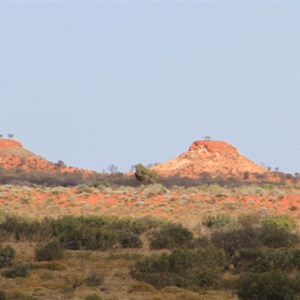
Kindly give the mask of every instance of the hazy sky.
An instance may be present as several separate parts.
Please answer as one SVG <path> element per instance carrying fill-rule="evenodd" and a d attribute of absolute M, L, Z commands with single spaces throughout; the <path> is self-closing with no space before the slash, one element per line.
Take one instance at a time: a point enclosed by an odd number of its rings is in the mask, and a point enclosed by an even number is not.
<path fill-rule="evenodd" d="M 207 135 L 214 139 L 227 141 L 238 148 L 240 153 L 259 163 L 274 167 L 286 172 L 300 172 L 300 2 L 244 1 L 202 1 L 96 2 L 79 1 L 53 2 L 11 2 L 0 1 L 0 102 L 1 106 L 0 133 L 12 133 L 30 150 L 52 161 L 64 160 L 66 164 L 99 171 L 111 164 L 117 165 L 121 171 L 128 171 L 131 165 L 141 162 L 145 164 L 164 161 L 177 156 L 188 148 L 192 142 Z"/>

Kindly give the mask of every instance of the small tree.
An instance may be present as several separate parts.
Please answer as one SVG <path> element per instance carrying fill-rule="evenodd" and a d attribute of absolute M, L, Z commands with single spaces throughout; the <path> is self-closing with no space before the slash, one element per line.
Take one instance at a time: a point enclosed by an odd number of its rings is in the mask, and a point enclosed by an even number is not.
<path fill-rule="evenodd" d="M 66 167 L 66 166 L 64 162 L 65 161 L 59 160 L 58 160 L 56 164 L 57 167 L 59 168 Z"/>
<path fill-rule="evenodd" d="M 109 165 L 107 169 L 108 169 L 111 174 L 115 174 L 119 173 L 118 167 L 113 164 L 112 164 L 110 165 Z"/>
<path fill-rule="evenodd" d="M 137 163 L 135 170 L 135 176 L 137 180 L 144 184 L 151 184 L 156 183 L 158 176 L 156 172 L 147 168 L 140 163 L 138 165 Z"/>
<path fill-rule="evenodd" d="M 211 137 L 209 136 L 204 136 L 203 139 L 206 140 L 211 140 Z"/>

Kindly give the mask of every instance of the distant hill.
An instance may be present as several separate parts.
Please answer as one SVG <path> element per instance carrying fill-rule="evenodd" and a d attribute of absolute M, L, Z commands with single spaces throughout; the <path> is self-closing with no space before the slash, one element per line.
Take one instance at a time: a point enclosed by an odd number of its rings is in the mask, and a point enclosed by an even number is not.
<path fill-rule="evenodd" d="M 199 175 L 206 173 L 213 177 L 223 175 L 240 179 L 245 179 L 252 174 L 263 174 L 268 173 L 268 170 L 256 164 L 252 161 L 240 154 L 237 149 L 226 142 L 220 141 L 200 140 L 192 143 L 188 150 L 176 158 L 154 166 L 151 169 L 155 170 L 159 175 L 164 177 L 178 175 L 182 177 L 195 179 L 199 178 Z"/>
<path fill-rule="evenodd" d="M 182 178 L 193 181 L 193 184 L 204 182 L 210 183 L 215 182 L 231 182 L 233 178 L 236 181 L 265 182 L 278 182 L 285 183 L 300 182 L 299 177 L 294 177 L 290 174 L 286 174 L 281 172 L 270 172 L 266 169 L 256 164 L 239 153 L 236 148 L 223 141 L 217 141 L 203 140 L 192 143 L 188 150 L 180 155 L 176 158 L 154 166 L 150 168 L 158 173 L 165 184 L 175 184 L 179 185 L 192 184 L 182 180 Z M 19 183 L 24 184 L 28 182 L 35 184 L 58 185 L 97 184 L 102 182 L 119 185 L 136 185 L 137 183 L 132 173 L 126 174 L 118 173 L 114 174 L 100 173 L 73 167 L 66 167 L 63 162 L 57 163 L 53 163 L 38 155 L 24 148 L 22 144 L 18 141 L 10 139 L 0 139 L 0 183 Z M 164 182 L 169 179 L 169 182 Z"/>
<path fill-rule="evenodd" d="M 46 173 L 50 173 L 55 171 L 68 172 L 80 171 L 91 172 L 71 167 L 66 167 L 61 163 L 54 163 L 49 161 L 42 157 L 37 155 L 26 149 L 23 146 L 19 141 L 7 139 L 0 139 L 0 166 L 1 166 L 7 169 L 19 169 L 25 171 L 42 171 Z"/>

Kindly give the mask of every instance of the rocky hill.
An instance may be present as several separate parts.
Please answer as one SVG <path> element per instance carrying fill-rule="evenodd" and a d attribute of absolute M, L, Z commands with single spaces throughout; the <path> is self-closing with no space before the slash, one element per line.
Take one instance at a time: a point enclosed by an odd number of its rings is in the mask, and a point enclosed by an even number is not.
<path fill-rule="evenodd" d="M 18 141 L 5 139 L 0 139 L 0 166 L 1 166 L 7 169 L 20 169 L 24 171 L 39 171 L 52 172 L 58 170 L 64 172 L 71 172 L 77 170 L 76 168 L 66 167 L 62 164 L 49 162 L 44 158 L 35 154 L 24 148 L 22 144 Z"/>
<path fill-rule="evenodd" d="M 242 179 L 249 176 L 252 174 L 263 174 L 268 172 L 268 170 L 256 164 L 239 153 L 236 148 L 223 141 L 200 140 L 193 142 L 187 151 L 183 153 L 178 157 L 152 167 L 160 176 L 170 176 L 179 175 L 182 177 L 197 179 L 201 173 L 209 173 L 210 176 L 215 177 L 220 175 L 224 175 Z"/>

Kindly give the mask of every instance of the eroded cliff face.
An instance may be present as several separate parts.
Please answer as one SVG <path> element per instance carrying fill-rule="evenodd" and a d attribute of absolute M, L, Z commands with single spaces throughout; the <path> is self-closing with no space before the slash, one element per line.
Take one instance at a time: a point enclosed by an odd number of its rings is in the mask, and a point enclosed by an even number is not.
<path fill-rule="evenodd" d="M 152 167 L 160 176 L 172 176 L 177 174 L 183 177 L 192 178 L 198 178 L 200 173 L 208 173 L 213 177 L 220 175 L 232 176 L 241 179 L 244 177 L 245 172 L 262 174 L 268 172 L 265 168 L 261 167 L 245 157 L 239 154 L 236 148 L 223 141 L 203 141 L 199 140 L 192 143 L 188 150 L 176 158 Z"/>

